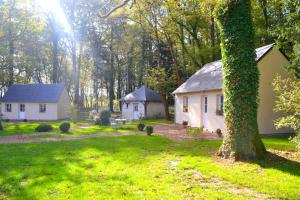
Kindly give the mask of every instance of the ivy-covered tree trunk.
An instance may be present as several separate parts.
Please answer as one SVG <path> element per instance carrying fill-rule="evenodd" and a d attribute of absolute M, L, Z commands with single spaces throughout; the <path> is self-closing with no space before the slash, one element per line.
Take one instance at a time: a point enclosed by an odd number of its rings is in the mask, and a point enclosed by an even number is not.
<path fill-rule="evenodd" d="M 216 12 L 221 36 L 221 45 L 223 68 L 223 86 L 225 101 L 224 105 L 225 113 L 225 121 L 226 129 L 222 146 L 219 151 L 219 155 L 226 158 L 233 158 L 237 160 L 245 160 L 262 158 L 266 150 L 259 135 L 257 120 L 258 99 L 259 73 L 255 59 L 254 31 L 252 21 L 250 0 L 221 0 Z"/>

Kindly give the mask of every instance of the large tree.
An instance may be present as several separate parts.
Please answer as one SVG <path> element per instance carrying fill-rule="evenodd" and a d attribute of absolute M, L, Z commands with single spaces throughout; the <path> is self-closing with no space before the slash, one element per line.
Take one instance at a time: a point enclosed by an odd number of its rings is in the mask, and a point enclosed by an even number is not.
<path fill-rule="evenodd" d="M 243 159 L 254 159 L 263 157 L 265 150 L 264 146 L 259 135 L 257 120 L 258 99 L 259 73 L 255 59 L 254 29 L 252 24 L 251 7 L 250 0 L 222 0 L 218 6 L 216 13 L 221 36 L 221 45 L 223 68 L 223 79 L 224 81 L 223 88 L 225 96 L 225 118 L 226 130 L 223 143 L 219 151 L 220 155 L 226 158 Z"/>

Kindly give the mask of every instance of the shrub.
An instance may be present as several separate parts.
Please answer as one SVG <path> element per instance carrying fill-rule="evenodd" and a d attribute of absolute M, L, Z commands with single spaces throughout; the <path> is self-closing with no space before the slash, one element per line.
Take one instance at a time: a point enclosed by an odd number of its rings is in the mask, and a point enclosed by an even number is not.
<path fill-rule="evenodd" d="M 28 120 L 27 119 L 23 119 L 23 122 L 28 122 Z"/>
<path fill-rule="evenodd" d="M 35 128 L 36 132 L 48 132 L 54 129 L 53 128 L 51 125 L 45 124 L 40 124 L 37 128 L 36 126 L 36 130 Z"/>
<path fill-rule="evenodd" d="M 96 118 L 95 123 L 98 125 L 103 125 L 107 126 L 110 125 L 110 119 L 111 115 L 110 111 L 104 110 L 102 111 L 101 111 L 98 118 Z"/>
<path fill-rule="evenodd" d="M 3 131 L 4 130 L 1 120 L 0 123 L 0 131 Z"/>
<path fill-rule="evenodd" d="M 188 128 L 187 130 L 187 134 L 194 135 L 202 134 L 203 132 L 204 127 L 199 127 L 201 128 Z"/>
<path fill-rule="evenodd" d="M 137 127 L 139 131 L 143 131 L 145 127 L 145 124 L 141 123 L 140 122 L 137 126 Z"/>
<path fill-rule="evenodd" d="M 9 122 L 10 120 L 9 119 L 5 119 L 5 122 Z"/>
<path fill-rule="evenodd" d="M 221 129 L 217 128 L 219 129 L 216 129 L 215 133 L 220 137 L 222 136 L 222 132 Z"/>
<path fill-rule="evenodd" d="M 148 126 L 147 125 L 146 130 L 148 136 L 152 135 L 153 131 L 153 127 L 152 126 Z"/>
<path fill-rule="evenodd" d="M 182 125 L 187 126 L 188 125 L 188 121 L 184 121 L 183 120 Z"/>
<path fill-rule="evenodd" d="M 300 112 L 299 108 L 300 102 L 300 84 L 299 80 L 295 80 L 291 78 L 284 79 L 278 75 L 277 75 L 273 83 L 274 90 L 276 94 L 277 95 L 275 105 L 275 109 L 274 107 L 275 112 L 281 113 L 283 114 L 280 118 L 275 121 L 275 124 L 276 128 L 282 128 L 286 127 L 291 128 L 295 131 L 295 136 L 292 140 L 296 145 L 298 150 L 300 151 Z"/>
<path fill-rule="evenodd" d="M 95 110 L 93 110 L 89 112 L 89 119 L 93 120 L 97 119 L 95 118 L 100 114 Z"/>
<path fill-rule="evenodd" d="M 70 123 L 69 122 L 65 122 L 61 124 L 60 127 L 59 126 L 61 132 L 64 133 L 68 133 L 70 128 Z"/>

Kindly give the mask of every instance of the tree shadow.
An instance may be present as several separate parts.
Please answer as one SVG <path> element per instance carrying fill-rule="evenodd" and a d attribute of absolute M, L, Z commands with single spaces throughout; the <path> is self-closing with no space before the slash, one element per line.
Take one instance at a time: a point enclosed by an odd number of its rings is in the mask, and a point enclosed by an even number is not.
<path fill-rule="evenodd" d="M 260 160 L 253 162 L 259 165 L 263 168 L 270 168 L 282 171 L 283 172 L 288 173 L 292 175 L 300 177 L 300 162 L 299 162 L 285 158 L 285 157 L 275 154 L 276 153 L 267 152 L 265 156 L 264 160 Z"/>

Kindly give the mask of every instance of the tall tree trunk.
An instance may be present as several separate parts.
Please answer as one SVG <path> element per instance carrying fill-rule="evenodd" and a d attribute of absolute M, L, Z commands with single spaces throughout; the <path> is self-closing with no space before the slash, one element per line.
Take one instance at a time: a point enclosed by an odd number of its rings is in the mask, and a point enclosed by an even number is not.
<path fill-rule="evenodd" d="M 170 120 L 169 105 L 167 99 L 167 95 L 166 94 L 162 94 L 162 98 L 165 112 L 165 116 L 166 120 Z"/>
<path fill-rule="evenodd" d="M 210 37 L 211 41 L 211 55 L 212 61 L 216 60 L 215 45 L 216 44 L 215 39 L 215 21 L 213 12 L 214 8 L 211 4 L 210 13 L 210 35 L 211 39 Z"/>
<path fill-rule="evenodd" d="M 14 38 L 13 33 L 14 35 L 13 26 L 13 18 L 12 20 L 13 14 L 13 10 L 15 6 L 15 1 L 12 1 L 11 4 L 9 11 L 9 20 L 8 18 L 9 23 L 8 28 L 8 34 L 9 52 L 8 62 L 9 68 L 9 73 L 8 86 L 10 86 L 14 84 L 14 57 L 15 51 Z"/>
<path fill-rule="evenodd" d="M 122 73 L 120 63 L 120 59 L 119 61 L 118 56 L 116 56 L 117 66 L 117 98 L 119 102 L 119 108 L 121 112 L 122 108 L 122 104 L 121 102 L 122 94 Z"/>
<path fill-rule="evenodd" d="M 133 53 L 134 47 L 132 44 L 128 53 L 128 60 L 126 72 L 126 94 L 128 94 L 132 92 L 133 90 L 133 79 L 134 79 L 132 70 L 133 64 Z"/>
<path fill-rule="evenodd" d="M 143 84 L 143 80 L 145 67 L 146 53 L 146 35 L 144 32 L 142 37 L 141 52 L 141 59 L 139 69 L 138 83 L 138 87 L 141 87 Z"/>
<path fill-rule="evenodd" d="M 53 66 L 52 73 L 52 81 L 53 83 L 57 83 L 59 82 L 58 73 L 59 66 L 58 57 L 58 36 L 55 30 L 52 30 L 52 68 Z"/>
<path fill-rule="evenodd" d="M 254 31 L 252 21 L 250 0 L 222 0 L 218 8 L 217 13 L 218 24 L 221 32 L 223 72 L 223 76 L 224 82 L 223 86 L 225 97 L 225 122 L 226 128 L 223 143 L 219 151 L 219 155 L 227 158 L 232 157 L 237 160 L 242 159 L 253 159 L 262 158 L 266 150 L 259 135 L 257 120 L 259 75 L 257 64 L 255 60 Z"/>
<path fill-rule="evenodd" d="M 109 93 L 109 108 L 111 112 L 114 112 L 113 103 L 114 97 L 115 99 L 114 92 L 114 50 L 113 46 L 114 38 L 114 26 L 112 22 L 111 24 L 111 30 L 110 47 L 110 64 L 109 81 L 109 89 L 108 87 Z"/>

